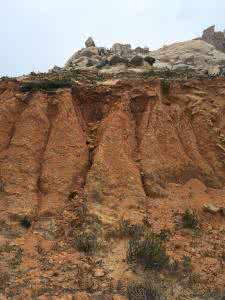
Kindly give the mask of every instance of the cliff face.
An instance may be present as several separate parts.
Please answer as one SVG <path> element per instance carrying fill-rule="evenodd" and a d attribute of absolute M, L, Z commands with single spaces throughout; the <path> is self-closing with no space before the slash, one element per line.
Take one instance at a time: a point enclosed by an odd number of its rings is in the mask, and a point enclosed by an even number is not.
<path fill-rule="evenodd" d="M 93 92 L 87 87 L 76 87 L 72 90 L 66 89 L 49 96 L 41 91 L 30 94 L 22 101 L 24 95 L 18 91 L 19 85 L 6 84 L 1 94 L 1 181 L 3 188 L 4 204 L 9 213 L 35 215 L 39 210 L 63 208 L 63 200 L 71 191 L 85 189 L 89 198 L 99 189 L 99 193 L 104 201 L 116 198 L 135 198 L 151 196 L 157 187 L 163 188 L 169 181 L 182 183 L 192 178 L 199 178 L 209 186 L 221 186 L 224 182 L 224 167 L 221 150 L 217 145 L 220 137 L 213 130 L 214 122 L 223 122 L 223 81 L 204 81 L 197 83 L 173 83 L 168 94 L 164 95 L 161 90 L 159 80 L 150 83 L 140 82 L 118 83 L 112 86 L 99 85 Z"/>
<path fill-rule="evenodd" d="M 18 82 L 1 82 L 0 87 L 0 163 L 1 228 L 2 243 L 11 243 L 12 239 L 16 240 L 25 254 L 22 264 L 12 271 L 16 277 L 21 271 L 33 284 L 36 290 L 44 286 L 34 281 L 42 266 L 38 261 L 37 246 L 41 244 L 55 263 L 55 268 L 58 263 L 56 253 L 51 244 L 56 241 L 60 242 L 64 265 L 73 263 L 64 261 L 74 254 L 74 270 L 78 269 L 77 250 L 66 250 L 71 244 L 71 229 L 73 233 L 81 221 L 81 209 L 85 206 L 102 224 L 104 235 L 123 218 L 139 221 L 158 212 L 158 223 L 151 220 L 153 228 L 167 228 L 163 215 L 163 201 L 168 215 L 167 224 L 170 228 L 172 212 L 176 206 L 181 208 L 188 205 L 183 194 L 184 203 L 174 204 L 177 195 L 171 200 L 171 187 L 181 187 L 189 182 L 196 182 L 201 186 L 208 187 L 213 192 L 214 188 L 223 189 L 225 181 L 225 123 L 224 119 L 225 105 L 225 79 L 220 78 L 213 80 L 174 81 L 170 83 L 158 80 L 147 81 L 143 80 L 110 80 L 93 84 L 77 84 L 72 88 L 61 89 L 52 93 L 38 92 L 22 93 Z M 114 265 L 113 278 L 119 280 L 124 262 L 117 269 Z M 202 203 L 201 197 L 189 204 L 200 211 Z M 28 217 L 31 226 L 28 230 L 21 227 L 21 221 Z M 110 250 L 107 250 L 105 267 L 112 265 Z M 214 195 L 217 203 L 223 206 L 225 195 L 220 198 Z M 30 264 L 34 264 L 35 277 L 28 273 Z M 82 290 L 80 282 L 68 283 L 68 289 L 73 285 Z M 158 208 L 154 208 L 154 198 L 160 199 Z M 212 284 L 221 286 L 216 276 Z M 210 272 L 205 278 L 206 282 L 212 276 Z M 56 278 L 57 286 L 61 288 L 60 281 Z M 96 280 L 99 290 L 103 288 Z M 208 195 L 204 194 L 205 200 L 209 200 Z M 183 193 L 177 189 L 178 196 Z M 116 253 L 121 250 L 115 246 Z M 95 291 L 92 286 L 88 290 Z"/>

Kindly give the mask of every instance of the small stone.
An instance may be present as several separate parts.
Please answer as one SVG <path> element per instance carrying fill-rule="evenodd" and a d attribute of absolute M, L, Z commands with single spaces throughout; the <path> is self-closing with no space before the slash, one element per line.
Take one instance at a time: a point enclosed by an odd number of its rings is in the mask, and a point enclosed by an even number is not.
<path fill-rule="evenodd" d="M 218 76 L 220 73 L 220 66 L 218 65 L 214 66 L 210 66 L 208 69 L 208 75 L 211 76 Z"/>
<path fill-rule="evenodd" d="M 74 299 L 77 300 L 90 300 L 90 299 L 89 295 L 85 292 L 77 292 L 75 295 Z"/>
<path fill-rule="evenodd" d="M 166 277 L 162 274 L 159 275 L 159 276 L 161 280 L 164 280 L 165 278 Z"/>
<path fill-rule="evenodd" d="M 212 231 L 213 227 L 212 229 L 212 225 L 208 225 L 208 231 Z"/>
<path fill-rule="evenodd" d="M 101 277 L 105 276 L 104 270 L 102 269 L 96 269 L 94 275 L 96 277 Z"/>
<path fill-rule="evenodd" d="M 95 47 L 95 43 L 93 39 L 91 38 L 93 37 L 89 37 L 85 42 L 85 44 L 86 48 L 93 47 Z"/>
<path fill-rule="evenodd" d="M 60 300 L 58 299 L 63 300 L 73 300 L 73 296 L 71 295 L 66 295 L 59 298 L 58 296 L 57 296 L 50 298 L 53 300 Z M 47 299 L 49 299 L 48 297 Z"/>
<path fill-rule="evenodd" d="M 219 208 L 214 205 L 210 203 L 207 203 L 206 205 L 205 203 L 203 207 L 204 211 L 208 212 L 212 214 L 215 214 L 219 212 L 220 210 L 220 208 Z"/>
<path fill-rule="evenodd" d="M 220 226 L 219 231 L 223 233 L 224 231 L 225 233 L 225 226 L 221 225 L 223 226 Z"/>
<path fill-rule="evenodd" d="M 55 98 L 53 99 L 52 99 L 51 103 L 52 105 L 57 106 L 59 102 L 59 100 Z"/>
<path fill-rule="evenodd" d="M 120 295 L 114 295 L 113 298 L 113 300 L 128 300 L 128 298 Z"/>

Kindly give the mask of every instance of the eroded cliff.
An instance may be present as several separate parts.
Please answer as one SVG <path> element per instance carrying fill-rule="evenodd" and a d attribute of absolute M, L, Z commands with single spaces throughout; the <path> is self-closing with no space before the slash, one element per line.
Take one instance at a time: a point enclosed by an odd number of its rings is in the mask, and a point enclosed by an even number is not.
<path fill-rule="evenodd" d="M 1 235 L 2 271 L 8 279 L 1 288 L 3 295 L 7 295 L 8 299 L 45 299 L 42 295 L 51 296 L 55 299 L 73 299 L 76 290 L 84 290 L 92 294 L 90 299 L 94 299 L 96 292 L 106 291 L 107 297 L 126 292 L 117 290 L 116 284 L 121 281 L 122 285 L 140 275 L 131 272 L 126 262 L 127 239 L 110 237 L 112 232 L 122 220 L 127 220 L 133 224 L 145 222 L 156 232 L 167 229 L 171 231 L 171 239 L 168 243 L 167 251 L 172 259 L 181 261 L 186 254 L 193 260 L 193 267 L 200 275 L 200 283 L 202 293 L 214 288 L 220 291 L 224 288 L 224 263 L 220 266 L 223 249 L 224 231 L 220 231 L 225 219 L 221 215 L 211 216 L 206 220 L 202 207 L 205 202 L 211 202 L 221 207 L 225 206 L 224 184 L 225 180 L 225 81 L 222 77 L 212 80 L 174 80 L 170 81 L 162 79 L 140 80 L 111 79 L 86 83 L 78 80 L 71 88 L 56 89 L 52 92 L 40 91 L 21 92 L 21 86 L 25 83 L 6 81 L 0 83 L 0 163 Z M 186 208 L 196 210 L 201 222 L 201 237 L 193 253 L 191 244 L 195 238 L 189 233 L 183 233 L 173 227 Z M 103 250 L 93 256 L 83 256 L 74 245 L 75 234 L 92 230 L 93 224 L 103 243 Z M 211 261 L 199 251 L 216 237 L 218 248 Z M 11 260 L 6 260 L 5 246 L 12 247 L 11 256 L 18 255 L 15 249 L 19 249 L 21 255 L 19 263 L 12 266 Z M 207 241 L 209 225 L 214 227 L 215 233 L 211 241 Z M 215 272 L 207 266 L 211 263 L 221 271 Z M 168 299 L 176 299 L 173 295 L 169 291 Z M 171 277 L 166 272 L 163 278 Z M 190 290 L 187 295 L 192 299 Z M 206 272 L 198 268 L 206 268 Z"/>

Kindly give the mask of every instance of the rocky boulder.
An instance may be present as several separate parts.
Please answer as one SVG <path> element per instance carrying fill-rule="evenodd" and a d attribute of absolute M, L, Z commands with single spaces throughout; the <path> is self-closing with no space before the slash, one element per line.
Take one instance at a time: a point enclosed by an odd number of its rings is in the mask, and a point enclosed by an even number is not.
<path fill-rule="evenodd" d="M 151 64 L 151 66 L 155 63 L 156 59 L 150 56 L 146 56 L 145 58 L 144 56 L 144 61 L 146 61 L 150 66 Z"/>
<path fill-rule="evenodd" d="M 128 59 L 122 57 L 118 55 L 113 55 L 108 58 L 109 65 L 113 66 L 119 64 L 128 64 Z"/>
<path fill-rule="evenodd" d="M 128 57 L 133 54 L 133 52 L 131 48 L 131 45 L 129 44 L 125 44 L 115 43 L 110 50 L 113 54 L 124 57 Z"/>
<path fill-rule="evenodd" d="M 220 66 L 216 65 L 217 66 L 210 66 L 208 70 L 208 75 L 213 77 L 216 76 L 220 75 L 221 69 L 220 71 Z"/>
<path fill-rule="evenodd" d="M 95 43 L 93 39 L 91 38 L 93 37 L 89 37 L 85 42 L 85 44 L 86 48 L 93 47 L 95 47 Z"/>
<path fill-rule="evenodd" d="M 137 47 L 133 50 L 138 54 L 142 54 L 145 55 L 149 53 L 149 48 L 147 47 L 143 48 L 141 47 Z"/>
<path fill-rule="evenodd" d="M 52 69 L 49 70 L 49 72 L 55 73 L 59 73 L 63 71 L 64 70 L 60 67 L 55 65 Z"/>
<path fill-rule="evenodd" d="M 133 57 L 132 58 L 130 61 L 130 64 L 133 66 L 140 67 L 138 66 L 143 66 L 144 60 L 142 56 L 136 55 Z"/>
<path fill-rule="evenodd" d="M 99 52 L 98 48 L 94 47 L 90 47 L 88 48 L 84 48 L 76 52 L 67 62 L 65 66 L 66 69 L 71 68 L 78 66 L 83 67 L 88 67 L 88 64 L 90 67 L 90 63 L 88 62 L 92 61 L 91 66 L 98 63 L 100 61 L 101 57 L 99 54 Z"/>
<path fill-rule="evenodd" d="M 101 60 L 98 64 L 97 62 L 96 68 L 99 69 L 100 69 L 108 65 L 109 63 L 110 62 L 106 59 L 103 59 L 105 60 Z"/>

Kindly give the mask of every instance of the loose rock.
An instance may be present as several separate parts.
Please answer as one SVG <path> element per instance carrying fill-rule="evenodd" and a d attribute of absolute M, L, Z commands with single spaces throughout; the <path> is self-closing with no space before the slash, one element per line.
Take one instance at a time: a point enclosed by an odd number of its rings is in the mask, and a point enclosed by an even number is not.
<path fill-rule="evenodd" d="M 86 48 L 93 47 L 95 47 L 95 43 L 93 39 L 91 38 L 93 37 L 89 37 L 86 41 L 85 44 Z"/>
<path fill-rule="evenodd" d="M 128 298 L 120 295 L 114 295 L 113 298 L 113 300 L 128 300 Z"/>
<path fill-rule="evenodd" d="M 151 66 L 155 63 L 156 59 L 150 56 L 146 56 L 145 58 L 144 56 L 144 61 L 145 61 L 151 65 Z"/>
<path fill-rule="evenodd" d="M 219 208 L 214 205 L 210 203 L 206 204 L 205 203 L 203 207 L 204 211 L 208 212 L 212 214 L 217 214 L 220 210 L 220 208 Z"/>
<path fill-rule="evenodd" d="M 73 299 L 78 300 L 91 300 L 89 295 L 85 292 L 78 292 L 75 294 L 75 298 Z"/>
<path fill-rule="evenodd" d="M 96 269 L 94 275 L 96 277 L 101 277 L 105 276 L 105 273 L 103 269 Z"/>
<path fill-rule="evenodd" d="M 117 55 L 111 55 L 113 56 L 109 57 L 108 62 L 109 60 L 109 64 L 113 66 L 113 65 L 122 64 L 127 64 L 128 62 L 128 60 Z"/>
<path fill-rule="evenodd" d="M 136 66 L 142 66 L 144 61 L 142 56 L 136 55 L 130 60 L 131 65 Z"/>

